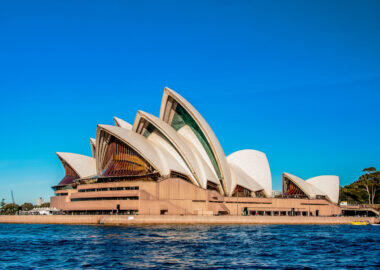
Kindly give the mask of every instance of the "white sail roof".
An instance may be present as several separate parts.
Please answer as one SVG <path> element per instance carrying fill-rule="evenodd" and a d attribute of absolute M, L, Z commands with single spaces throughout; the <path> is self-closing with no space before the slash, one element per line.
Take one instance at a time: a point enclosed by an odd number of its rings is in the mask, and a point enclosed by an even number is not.
<path fill-rule="evenodd" d="M 96 145 L 95 147 L 96 143 L 96 139 L 92 138 L 90 138 L 90 145 L 91 147 L 92 157 L 96 158 L 95 157 L 95 151 Z"/>
<path fill-rule="evenodd" d="M 289 173 L 283 173 L 283 177 L 285 177 L 288 179 L 304 192 L 307 197 L 311 199 L 315 199 L 318 192 L 316 190 L 314 186 L 306 182 L 302 179 L 299 177 Z M 321 193 L 320 191 L 319 193 Z"/>
<path fill-rule="evenodd" d="M 201 136 L 202 144 L 203 152 L 207 154 L 207 156 L 203 156 L 204 159 L 210 159 L 212 165 L 212 169 L 215 170 L 215 174 L 220 178 L 221 185 L 223 188 L 225 195 L 230 195 L 231 187 L 231 174 L 229 166 L 223 150 L 216 136 L 208 124 L 198 111 L 185 99 L 180 95 L 174 91 L 166 87 L 165 87 L 160 110 L 160 119 L 169 124 L 169 125 L 173 125 L 173 116 L 175 115 L 178 104 L 182 107 L 191 118 L 190 121 L 196 125 L 192 127 L 198 131 L 199 131 L 198 136 L 187 137 L 190 142 L 196 137 L 199 141 Z M 199 143 L 194 146 L 198 148 Z M 180 130 L 178 130 L 179 134 Z"/>
<path fill-rule="evenodd" d="M 148 141 L 145 137 L 130 130 L 114 126 L 106 125 L 98 125 L 97 134 L 97 152 L 96 150 L 97 157 L 97 161 L 98 173 L 100 173 L 100 166 L 103 160 L 107 146 L 107 141 L 101 140 L 102 132 L 103 131 L 115 137 L 129 146 L 139 154 L 158 172 L 163 176 L 169 176 L 172 170 L 180 173 L 185 174 L 185 169 L 165 150 L 158 147 L 154 144 Z"/>
<path fill-rule="evenodd" d="M 288 173 L 283 173 L 283 177 L 285 177 L 291 181 L 303 191 L 310 199 L 314 199 L 318 196 L 325 196 L 329 200 L 334 203 L 338 203 L 339 197 L 339 176 L 327 175 L 319 176 L 311 178 L 305 181 L 299 177 Z"/>
<path fill-rule="evenodd" d="M 161 142 L 166 149 L 172 149 L 172 155 L 176 157 L 178 162 L 181 163 L 189 169 L 189 177 L 194 179 L 194 183 L 206 189 L 208 180 L 216 183 L 216 180 L 207 164 L 204 161 L 197 150 L 183 138 L 169 125 L 158 118 L 148 113 L 142 111 L 138 111 L 133 128 L 133 130 L 140 134 L 146 133 L 142 121 L 146 121 L 159 131 L 162 135 L 154 133 L 147 135 L 148 140 L 152 140 L 157 142 L 161 136 L 165 137 L 163 139 L 169 142 Z"/>
<path fill-rule="evenodd" d="M 115 126 L 123 128 L 130 130 L 132 130 L 132 125 L 124 120 L 121 119 L 117 117 L 114 117 Z"/>
<path fill-rule="evenodd" d="M 233 165 L 236 167 L 240 168 L 249 178 L 252 186 L 258 185 L 263 189 L 266 196 L 270 197 L 272 193 L 272 181 L 271 174 L 268 161 L 266 155 L 262 152 L 255 150 L 248 149 L 244 150 L 241 150 L 233 153 L 228 156 L 227 159 L 231 167 Z M 229 191 L 232 192 L 233 190 Z"/>
<path fill-rule="evenodd" d="M 231 173 L 233 181 L 232 182 L 232 186 L 233 190 L 235 189 L 237 185 L 238 185 L 254 192 L 255 192 L 263 190 L 265 189 L 257 183 L 253 178 L 248 175 L 239 167 L 235 164 L 231 163 L 230 165 L 231 169 Z"/>
<path fill-rule="evenodd" d="M 312 185 L 322 192 L 330 201 L 337 204 L 339 200 L 339 177 L 334 175 L 321 175 L 323 176 L 319 176 L 311 178 L 305 181 L 306 182 Z"/>
<path fill-rule="evenodd" d="M 56 153 L 59 158 L 65 162 L 77 173 L 80 178 L 85 178 L 87 177 L 96 175 L 96 166 L 95 159 L 91 157 L 83 155 L 72 153 L 62 152 L 58 152 Z"/>

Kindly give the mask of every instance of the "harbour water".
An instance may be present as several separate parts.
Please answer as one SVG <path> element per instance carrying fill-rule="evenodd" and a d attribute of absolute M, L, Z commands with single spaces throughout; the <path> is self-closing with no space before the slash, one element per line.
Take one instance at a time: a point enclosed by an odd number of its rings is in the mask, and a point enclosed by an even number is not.
<path fill-rule="evenodd" d="M 332 226 L 310 225 L 271 225 L 217 226 L 196 225 L 186 226 L 107 226 L 58 225 L 0 224 L 0 269 L 78 269 L 82 268 L 95 269 L 115 268 L 120 269 L 165 269 L 172 268 L 193 269 L 247 268 L 272 269 L 375 269 L 380 267 L 380 226 L 362 226 L 340 225 Z"/>

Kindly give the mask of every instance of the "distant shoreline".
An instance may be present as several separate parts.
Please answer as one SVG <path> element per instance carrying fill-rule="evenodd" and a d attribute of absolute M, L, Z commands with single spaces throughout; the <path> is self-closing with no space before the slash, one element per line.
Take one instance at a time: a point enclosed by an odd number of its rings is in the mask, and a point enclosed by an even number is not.
<path fill-rule="evenodd" d="M 372 224 L 380 222 L 380 218 L 370 217 L 310 217 L 288 216 L 188 216 L 166 215 L 149 215 L 151 216 L 143 215 L 130 216 L 124 215 L 54 215 L 46 216 L 36 215 L 32 216 L 22 215 L 4 215 L 0 217 L 0 223 L 12 223 L 35 224 L 81 224 L 94 225 L 98 224 L 111 225 L 148 225 L 171 224 L 184 225 L 189 224 L 230 225 L 235 224 L 239 225 L 250 224 L 264 224 L 291 225 L 328 225 L 349 224 L 354 221 L 367 221 Z"/>

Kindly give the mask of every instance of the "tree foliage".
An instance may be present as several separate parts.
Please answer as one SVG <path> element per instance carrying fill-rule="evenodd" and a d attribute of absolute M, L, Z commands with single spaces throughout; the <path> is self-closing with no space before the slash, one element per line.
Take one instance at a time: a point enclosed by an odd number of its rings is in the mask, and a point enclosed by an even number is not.
<path fill-rule="evenodd" d="M 21 210 L 24 211 L 28 211 L 33 209 L 34 207 L 32 203 L 27 203 L 27 202 L 21 205 Z"/>
<path fill-rule="evenodd" d="M 48 202 L 41 204 L 40 207 L 50 207 L 50 203 Z"/>
<path fill-rule="evenodd" d="M 359 177 L 356 181 L 349 185 L 347 185 L 340 189 L 340 201 L 347 201 L 350 203 L 359 203 L 364 204 L 362 203 L 376 204 L 380 203 L 380 172 L 373 167 L 363 169 L 364 174 Z"/>
<path fill-rule="evenodd" d="M 20 208 L 19 205 L 11 203 L 7 204 L 5 204 L 1 209 L 1 213 L 5 215 L 15 215 L 19 209 Z"/>

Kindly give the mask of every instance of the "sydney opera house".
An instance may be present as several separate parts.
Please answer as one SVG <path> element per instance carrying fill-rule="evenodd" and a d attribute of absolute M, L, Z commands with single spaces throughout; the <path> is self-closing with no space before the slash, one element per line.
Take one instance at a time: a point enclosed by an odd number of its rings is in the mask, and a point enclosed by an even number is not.
<path fill-rule="evenodd" d="M 190 103 L 173 90 L 165 88 L 162 99 L 159 117 L 142 111 L 138 111 L 133 125 L 115 117 L 115 125 L 97 125 L 96 139 L 90 139 L 92 157 L 78 154 L 57 152 L 57 155 L 65 170 L 65 177 L 53 188 L 56 195 L 51 198 L 51 206 L 62 210 L 69 214 L 128 214 L 151 215 L 273 215 L 328 216 L 340 214 L 340 209 L 337 205 L 339 193 L 339 178 L 335 176 L 320 176 L 305 180 L 291 174 L 284 173 L 282 194 L 274 196 L 272 192 L 272 182 L 269 164 L 265 154 L 255 150 L 241 150 L 226 156 L 216 136 L 206 121 Z"/>

